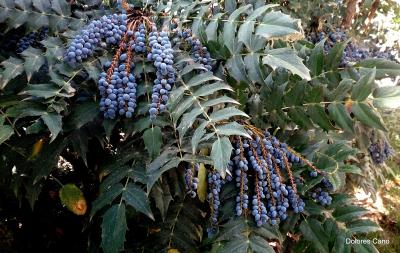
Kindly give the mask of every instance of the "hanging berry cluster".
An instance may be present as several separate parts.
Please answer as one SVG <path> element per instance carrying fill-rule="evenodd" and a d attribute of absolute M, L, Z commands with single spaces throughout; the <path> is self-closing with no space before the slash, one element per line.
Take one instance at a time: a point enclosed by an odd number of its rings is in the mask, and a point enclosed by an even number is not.
<path fill-rule="evenodd" d="M 374 164 L 379 165 L 383 164 L 388 158 L 392 156 L 394 152 L 392 148 L 384 136 L 379 134 L 374 131 L 371 134 L 370 139 L 371 143 L 369 147 L 368 146 L 368 151 Z"/>
<path fill-rule="evenodd" d="M 104 117 L 110 119 L 115 119 L 118 115 L 122 117 L 131 118 L 137 105 L 137 93 L 136 95 L 137 83 L 141 76 L 135 76 L 133 70 L 135 67 L 135 57 L 149 60 L 156 68 L 156 75 L 151 96 L 149 113 L 152 120 L 159 114 L 165 111 L 171 89 L 175 81 L 174 56 L 168 33 L 164 31 L 158 31 L 156 25 L 152 20 L 150 13 L 137 8 L 131 8 L 123 1 L 122 7 L 126 10 L 124 14 L 116 14 L 104 16 L 98 20 L 93 21 L 74 38 L 65 55 L 65 60 L 71 64 L 82 61 L 92 55 L 98 47 L 117 46 L 116 51 L 112 60 L 104 64 L 104 72 L 100 74 L 98 85 L 101 97 L 100 102 L 100 110 L 104 113 Z"/>
<path fill-rule="evenodd" d="M 252 139 L 246 137 L 238 136 L 232 138 L 231 142 L 234 148 L 228 166 L 226 178 L 222 178 L 219 172 L 212 170 L 208 172 L 207 182 L 208 184 L 208 200 L 210 204 L 211 213 L 210 217 L 211 227 L 206 231 L 211 235 L 215 233 L 217 229 L 219 209 L 221 203 L 220 196 L 221 187 L 225 184 L 231 182 L 236 186 L 237 191 L 235 211 L 236 216 L 248 215 L 252 215 L 257 225 L 261 226 L 267 223 L 273 225 L 277 225 L 282 221 L 287 219 L 289 209 L 296 213 L 300 213 L 304 211 L 305 203 L 299 194 L 297 188 L 297 184 L 300 184 L 302 179 L 294 176 L 292 169 L 292 164 L 306 164 L 311 168 L 310 177 L 316 177 L 320 174 L 322 177 L 321 186 L 311 191 L 310 197 L 322 205 L 330 205 L 332 201 L 329 191 L 333 191 L 333 186 L 327 178 L 325 173 L 316 168 L 313 164 L 298 154 L 284 143 L 279 141 L 276 137 L 270 135 L 269 131 L 262 131 L 250 125 L 245 125 L 246 130 Z M 191 193 L 194 189 L 193 185 L 197 186 L 198 178 L 193 184 L 193 169 L 190 174 L 187 170 L 185 176 L 186 187 L 190 196 L 195 198 L 196 194 Z"/>

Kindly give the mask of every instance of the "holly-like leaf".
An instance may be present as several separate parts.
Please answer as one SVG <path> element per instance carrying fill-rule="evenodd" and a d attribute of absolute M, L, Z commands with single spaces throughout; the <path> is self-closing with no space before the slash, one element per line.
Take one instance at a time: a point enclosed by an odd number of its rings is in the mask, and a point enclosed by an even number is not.
<path fill-rule="evenodd" d="M 156 126 L 148 129 L 144 132 L 143 137 L 144 142 L 145 146 L 148 151 L 151 158 L 153 159 L 159 155 L 162 143 L 162 135 L 160 127 Z"/>
<path fill-rule="evenodd" d="M 354 133 L 354 124 L 350 116 L 350 115 L 343 104 L 339 103 L 333 103 L 328 106 L 329 116 L 343 129 L 348 131 L 352 133 Z"/>
<path fill-rule="evenodd" d="M 374 67 L 370 72 L 360 78 L 357 82 L 353 87 L 352 92 L 352 99 L 355 100 L 360 101 L 364 101 L 372 92 L 374 87 L 376 70 Z"/>
<path fill-rule="evenodd" d="M 12 127 L 8 125 L 1 125 L 0 128 L 0 144 L 4 143 L 3 142 L 8 140 L 14 133 L 14 131 Z"/>
<path fill-rule="evenodd" d="M 103 191 L 101 193 L 97 199 L 93 202 L 91 212 L 91 216 L 94 216 L 95 213 L 107 205 L 109 205 L 122 193 L 123 189 L 123 185 L 120 183 L 116 184 L 114 184 L 110 186 L 110 187 Z"/>
<path fill-rule="evenodd" d="M 372 70 L 371 69 L 375 68 L 376 70 L 376 79 L 380 79 L 388 77 L 396 77 L 400 75 L 400 64 L 393 61 L 388 60 L 384 59 L 367 59 L 359 62 L 354 66 L 356 67 L 360 67 L 360 70 L 361 74 L 367 73 Z"/>
<path fill-rule="evenodd" d="M 1 79 L 0 85 L 0 89 L 4 89 L 8 82 L 23 73 L 24 69 L 24 62 L 20 59 L 12 57 L 11 57 L 7 60 L 2 62 L 1 64 L 4 68 L 4 69 L 0 74 Z"/>
<path fill-rule="evenodd" d="M 328 248 L 329 239 L 320 222 L 314 219 L 310 218 L 303 221 L 300 225 L 300 229 L 305 239 L 310 242 L 315 249 L 319 252 L 324 253 L 329 253 L 329 246 Z"/>
<path fill-rule="evenodd" d="M 363 123 L 371 127 L 380 129 L 381 130 L 386 131 L 386 129 L 383 123 L 380 118 L 379 118 L 371 107 L 364 103 L 358 102 L 353 102 L 352 109 L 352 111 L 357 119 Z"/>
<path fill-rule="evenodd" d="M 265 15 L 260 23 L 256 29 L 256 34 L 265 38 L 269 40 L 270 39 L 296 40 L 303 37 L 302 30 L 300 24 L 300 20 L 294 19 L 288 15 L 281 12 L 271 11 Z"/>
<path fill-rule="evenodd" d="M 214 166 L 216 170 L 218 170 L 223 177 L 225 177 L 226 171 L 227 166 L 230 159 L 231 153 L 231 152 L 233 148 L 230 141 L 228 137 L 222 137 L 213 143 L 211 152 L 211 156 L 214 162 Z"/>
<path fill-rule="evenodd" d="M 374 90 L 373 95 L 373 103 L 375 107 L 380 108 L 384 108 L 395 109 L 400 107 L 400 86 L 386 86 L 384 87 L 380 87 Z"/>
<path fill-rule="evenodd" d="M 269 65 L 273 69 L 280 67 L 290 70 L 294 74 L 298 74 L 302 79 L 310 80 L 311 78 L 309 69 L 303 64 L 302 60 L 296 53 L 293 49 L 287 48 L 277 48 L 279 49 L 274 49 L 267 51 L 267 55 L 263 57 L 263 63 Z"/>
<path fill-rule="evenodd" d="M 44 64 L 45 63 L 45 59 L 43 55 L 42 50 L 31 47 L 29 47 L 29 48 L 21 53 L 25 61 L 24 65 L 24 69 L 26 73 L 28 81 L 30 80 L 33 74 L 34 73 L 38 71 Z"/>
<path fill-rule="evenodd" d="M 126 202 L 128 204 L 134 208 L 138 211 L 148 216 L 150 219 L 154 220 L 154 217 L 151 211 L 148 198 L 145 192 L 138 186 L 133 183 L 129 183 L 124 189 L 124 191 L 122 197 Z"/>
<path fill-rule="evenodd" d="M 116 204 L 109 208 L 105 213 L 103 217 L 102 226 L 101 224 L 102 230 L 102 239 L 101 246 L 105 253 L 118 253 L 124 249 L 125 236 L 127 229 L 125 203 Z"/>
<path fill-rule="evenodd" d="M 49 129 L 51 133 L 51 141 L 53 141 L 58 135 L 62 129 L 62 116 L 56 113 L 46 113 L 41 116 L 41 117 Z"/>

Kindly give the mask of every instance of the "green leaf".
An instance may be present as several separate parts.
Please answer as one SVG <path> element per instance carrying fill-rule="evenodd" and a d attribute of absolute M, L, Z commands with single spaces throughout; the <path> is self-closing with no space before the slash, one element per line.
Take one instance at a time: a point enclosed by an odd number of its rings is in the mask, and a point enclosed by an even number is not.
<path fill-rule="evenodd" d="M 308 107 L 307 113 L 311 118 L 315 124 L 319 125 L 320 127 L 326 131 L 333 129 L 335 129 L 334 128 L 330 122 L 329 119 L 326 114 L 324 108 L 318 105 L 314 105 Z"/>
<path fill-rule="evenodd" d="M 317 76 L 321 74 L 323 69 L 324 63 L 324 44 L 326 40 L 323 40 L 316 44 L 314 48 L 311 52 L 310 58 L 309 58 L 308 62 L 307 62 L 310 67 L 310 70 L 313 75 L 313 76 Z"/>
<path fill-rule="evenodd" d="M 342 166 L 340 170 L 343 172 L 348 173 L 357 174 L 362 176 L 363 174 L 362 170 L 357 166 L 355 165 L 347 164 L 343 166 Z"/>
<path fill-rule="evenodd" d="M 339 65 L 343 55 L 344 50 L 346 47 L 349 41 L 349 40 L 338 43 L 336 43 L 334 47 L 330 50 L 325 62 L 326 69 L 331 70 L 338 68 Z"/>
<path fill-rule="evenodd" d="M 376 108 L 384 108 L 395 109 L 400 107 L 400 86 L 387 86 L 383 87 L 380 87 L 375 89 L 373 93 L 374 98 L 373 99 L 373 103 Z"/>
<path fill-rule="evenodd" d="M 23 90 L 22 94 L 26 94 L 32 96 L 40 98 L 44 98 L 47 99 L 58 95 L 61 89 L 52 84 L 28 84 L 26 88 Z"/>
<path fill-rule="evenodd" d="M 209 116 L 211 121 L 214 122 L 218 122 L 222 120 L 226 120 L 232 117 L 237 116 L 249 117 L 247 114 L 238 109 L 234 107 L 228 107 L 214 112 Z"/>
<path fill-rule="evenodd" d="M 298 74 L 302 79 L 310 80 L 311 78 L 309 69 L 303 64 L 302 60 L 296 53 L 293 49 L 287 48 L 280 48 L 278 49 L 274 49 L 267 51 L 267 55 L 263 59 L 263 63 L 269 65 L 273 69 L 280 67 L 290 70 L 294 74 Z"/>
<path fill-rule="evenodd" d="M 238 22 L 236 21 L 242 13 L 243 13 L 252 7 L 252 5 L 248 4 L 249 5 L 244 5 L 238 8 L 229 16 L 228 20 L 224 23 L 223 34 L 223 41 L 225 45 L 230 51 L 233 54 L 236 50 L 237 44 L 236 35 L 235 37 Z"/>
<path fill-rule="evenodd" d="M 244 57 L 244 61 L 248 76 L 253 83 L 258 83 L 262 84 L 264 83 L 265 75 L 262 70 L 260 58 L 262 54 L 256 53 L 253 53 L 249 54 Z"/>
<path fill-rule="evenodd" d="M 379 231 L 382 231 L 382 228 L 376 223 L 371 220 L 356 220 L 358 221 L 351 222 L 347 224 L 346 225 L 347 229 L 353 234 L 363 233 L 367 233 Z"/>
<path fill-rule="evenodd" d="M 268 40 L 272 39 L 295 40 L 299 39 L 299 38 L 303 37 L 302 30 L 300 24 L 300 20 L 296 20 L 292 18 L 288 15 L 281 12 L 271 11 L 265 15 L 260 23 L 256 29 L 256 34 L 263 37 Z"/>
<path fill-rule="evenodd" d="M 91 102 L 84 102 L 86 103 L 78 104 L 76 105 L 74 110 L 72 110 L 72 113 L 67 117 L 65 126 L 67 130 L 77 129 L 92 121 L 98 114 L 98 107 L 97 103 Z"/>
<path fill-rule="evenodd" d="M 329 248 L 328 246 L 329 240 L 328 236 L 321 225 L 321 223 L 314 219 L 310 218 L 305 220 L 300 224 L 300 229 L 304 237 L 307 241 L 311 242 L 313 247 L 319 251 L 317 252 L 324 253 L 329 253 Z"/>
<path fill-rule="evenodd" d="M 103 217 L 102 226 L 101 224 L 102 230 L 102 237 L 101 246 L 105 253 L 118 253 L 124 249 L 125 236 L 127 229 L 126 217 L 125 204 L 116 204 L 109 208 L 105 213 Z"/>
<path fill-rule="evenodd" d="M 355 100 L 360 101 L 364 101 L 372 92 L 374 87 L 376 70 L 374 67 L 370 72 L 360 78 L 357 82 L 353 87 L 352 92 L 352 99 Z"/>
<path fill-rule="evenodd" d="M 150 219 L 154 220 L 154 217 L 151 211 L 148 198 L 145 192 L 138 186 L 132 183 L 129 183 L 125 189 L 124 187 L 124 191 L 122 197 L 126 202 L 128 204 L 134 208 L 138 211 L 144 214 L 150 218 Z"/>
<path fill-rule="evenodd" d="M 341 128 L 352 133 L 354 133 L 354 124 L 350 116 L 350 115 L 344 105 L 340 103 L 331 103 L 328 107 L 329 114 L 330 118 L 334 120 Z"/>
<path fill-rule="evenodd" d="M 250 16 L 247 17 L 245 21 L 239 28 L 237 37 L 239 42 L 243 42 L 248 48 L 249 49 L 251 49 L 251 38 L 254 31 L 254 26 L 257 22 L 255 20 L 269 9 L 273 7 L 280 6 L 276 4 L 269 4 L 258 8 L 252 12 Z"/>
<path fill-rule="evenodd" d="M 153 159 L 159 155 L 161 146 L 162 146 L 162 135 L 160 127 L 156 126 L 146 130 L 143 135 L 143 138 L 145 146 L 148 151 L 151 158 Z"/>
<path fill-rule="evenodd" d="M 152 162 L 146 169 L 147 185 L 147 192 L 150 192 L 151 189 L 154 184 L 160 177 L 164 172 L 176 167 L 179 165 L 180 161 L 176 155 L 177 155 L 177 151 L 176 149 L 168 148 L 170 149 L 166 149 L 154 160 Z"/>
<path fill-rule="evenodd" d="M 14 131 L 12 127 L 8 125 L 1 125 L 0 128 L 0 145 L 4 142 L 8 140 L 14 133 Z"/>
<path fill-rule="evenodd" d="M 313 128 L 313 126 L 312 122 L 309 118 L 309 117 L 304 111 L 302 108 L 294 107 L 293 107 L 289 109 L 288 114 L 291 119 L 302 128 L 307 129 Z"/>
<path fill-rule="evenodd" d="M 243 126 L 244 125 L 239 124 L 236 122 L 231 122 L 217 127 L 217 133 L 227 136 L 236 135 L 245 136 L 243 137 L 251 138 L 246 131 Z"/>
<path fill-rule="evenodd" d="M 225 177 L 226 171 L 227 166 L 230 159 L 231 153 L 231 152 L 233 148 L 228 137 L 222 137 L 215 141 L 212 146 L 211 155 L 212 160 L 213 158 L 214 164 L 214 168 L 223 176 L 221 177 Z"/>
<path fill-rule="evenodd" d="M 241 237 L 238 238 L 233 240 L 229 240 L 226 244 L 224 244 L 222 249 L 218 252 L 223 253 L 233 253 L 231 252 L 240 253 L 247 253 L 248 251 L 249 244 L 246 239 L 247 238 Z"/>
<path fill-rule="evenodd" d="M 213 16 L 213 18 L 209 23 L 206 29 L 207 40 L 210 41 L 217 41 L 217 32 L 219 20 L 225 14 L 223 13 L 217 13 L 217 14 Z"/>
<path fill-rule="evenodd" d="M 23 73 L 24 69 L 24 62 L 20 59 L 12 57 L 11 57 L 5 61 L 4 61 L 0 64 L 5 68 L 0 74 L 1 79 L 0 86 L 0 90 L 5 88 L 5 87 L 9 81 L 13 79 Z"/>
<path fill-rule="evenodd" d="M 379 252 L 374 245 L 370 244 L 353 244 L 353 248 L 355 253 L 379 253 Z"/>
<path fill-rule="evenodd" d="M 235 55 L 230 58 L 227 61 L 225 65 L 228 70 L 229 74 L 235 79 L 239 82 L 244 82 L 248 83 L 249 82 L 247 77 L 246 68 L 245 64 L 241 55 Z"/>
<path fill-rule="evenodd" d="M 205 73 L 198 75 L 195 76 L 190 79 L 186 84 L 186 86 L 190 87 L 194 87 L 207 82 L 214 81 L 222 81 L 221 79 L 215 76 L 214 76 L 212 72 L 205 72 Z"/>
<path fill-rule="evenodd" d="M 334 211 L 332 215 L 334 216 L 336 220 L 345 222 L 349 222 L 359 218 L 369 213 L 370 212 L 366 209 L 362 207 L 358 206 L 338 206 Z"/>
<path fill-rule="evenodd" d="M 369 70 L 375 68 L 376 68 L 376 78 L 379 79 L 390 77 L 394 78 L 400 75 L 400 64 L 393 61 L 388 60 L 384 59 L 367 59 L 359 62 L 354 66 L 357 67 L 361 67 L 360 72 L 362 73 L 371 71 Z"/>
<path fill-rule="evenodd" d="M 275 253 L 275 250 L 269 245 L 268 241 L 263 238 L 259 236 L 251 236 L 249 242 L 250 243 L 249 245 L 253 252 L 262 253 Z"/>
<path fill-rule="evenodd" d="M 45 63 L 45 59 L 42 54 L 42 50 L 31 47 L 29 47 L 29 48 L 21 53 L 25 61 L 24 66 L 28 81 L 29 82 L 33 74 L 34 73 L 38 71 Z"/>
<path fill-rule="evenodd" d="M 383 123 L 380 118 L 376 115 L 374 111 L 371 107 L 364 103 L 356 102 L 354 102 L 352 106 L 352 111 L 356 118 L 363 123 L 371 127 L 386 131 L 386 129 Z"/>
<path fill-rule="evenodd" d="M 56 113 L 46 113 L 41 116 L 42 119 L 49 129 L 51 133 L 51 142 L 56 138 L 62 129 L 62 116 Z"/>
<path fill-rule="evenodd" d="M 101 194 L 97 197 L 95 201 L 93 201 L 91 212 L 91 216 L 93 217 L 96 213 L 98 211 L 104 207 L 111 204 L 122 192 L 124 187 L 121 183 L 117 183 L 112 185 L 108 188 L 101 192 Z"/>

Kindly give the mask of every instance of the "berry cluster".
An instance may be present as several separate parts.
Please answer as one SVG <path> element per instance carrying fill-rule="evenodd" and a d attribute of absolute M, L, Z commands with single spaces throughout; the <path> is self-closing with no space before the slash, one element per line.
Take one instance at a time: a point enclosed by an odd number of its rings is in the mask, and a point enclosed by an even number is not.
<path fill-rule="evenodd" d="M 234 149 L 230 166 L 234 173 L 236 186 L 239 190 L 236 199 L 236 215 L 239 216 L 249 211 L 249 196 L 252 192 L 251 208 L 251 212 L 258 226 L 268 223 L 275 225 L 287 218 L 287 211 L 290 207 L 297 213 L 304 211 L 304 202 L 297 193 L 297 187 L 291 169 L 291 163 L 300 163 L 300 157 L 295 154 L 288 149 L 286 144 L 280 142 L 266 131 L 262 132 L 254 128 L 246 130 L 252 139 L 238 137 L 233 140 Z M 249 186 L 253 184 L 254 188 L 250 191 Z M 287 177 L 290 183 L 285 183 Z M 248 184 L 251 179 L 252 184 Z"/>
<path fill-rule="evenodd" d="M 16 46 L 16 53 L 21 53 L 31 46 L 37 48 L 43 48 L 43 47 L 40 43 L 40 41 L 44 40 L 47 36 L 49 31 L 48 27 L 44 27 L 36 31 L 34 31 L 29 33 L 17 41 Z"/>
<path fill-rule="evenodd" d="M 379 141 L 371 143 L 368 149 L 369 152 L 372 160 L 375 164 L 379 165 L 384 163 L 393 153 L 393 151 L 389 144 L 386 140 L 381 140 L 383 141 Z"/>
<path fill-rule="evenodd" d="M 216 233 L 216 229 L 217 227 L 219 210 L 220 202 L 220 194 L 221 188 L 224 183 L 224 181 L 221 176 L 219 172 L 218 172 L 214 170 L 208 173 L 208 177 L 207 180 L 209 192 L 207 198 L 210 204 L 211 212 L 211 218 L 210 216 L 211 223 L 211 227 L 207 229 L 208 235 L 211 236 Z"/>
<path fill-rule="evenodd" d="M 121 116 L 128 118 L 132 117 L 137 104 L 136 97 L 136 91 L 137 85 L 135 76 L 130 72 L 134 68 L 134 64 L 132 60 L 133 52 L 136 48 L 137 44 L 136 43 L 137 39 L 134 35 L 142 30 L 144 26 L 139 26 L 137 32 L 128 31 L 120 42 L 119 48 L 115 54 L 112 62 L 107 62 L 104 67 L 108 70 L 105 72 L 101 73 L 99 83 L 99 89 L 101 97 L 100 104 L 100 110 L 104 112 L 104 117 L 112 119 L 116 117 L 117 113 Z"/>
<path fill-rule="evenodd" d="M 199 166 L 196 162 L 196 164 L 192 163 L 185 168 L 185 176 L 184 174 L 185 180 L 186 192 L 191 198 L 195 198 L 196 196 L 196 192 L 198 184 L 199 181 L 197 177 L 194 176 L 194 171 L 198 172 L 197 171 L 199 170 Z"/>
<path fill-rule="evenodd" d="M 314 192 L 311 193 L 311 197 L 316 201 L 322 205 L 325 206 L 330 205 L 332 202 L 332 198 L 329 194 L 328 192 L 324 191 L 320 188 L 316 188 Z"/>
<path fill-rule="evenodd" d="M 148 60 L 153 61 L 156 68 L 156 78 L 154 81 L 152 96 L 151 106 L 149 110 L 150 116 L 151 119 L 155 119 L 158 114 L 164 112 L 169 98 L 169 93 L 172 88 L 172 86 L 175 82 L 175 70 L 173 66 L 174 62 L 173 51 L 167 32 L 158 32 L 156 27 L 152 26 L 152 31 L 149 35 L 149 45 L 151 48 L 151 52 L 149 52 L 147 56 Z"/>
<path fill-rule="evenodd" d="M 396 52 L 397 54 L 399 53 L 389 47 L 384 47 L 381 45 L 375 44 L 375 47 L 371 50 L 370 51 L 371 57 L 376 58 L 387 59 L 393 61 L 397 61 L 396 56 Z"/>
<path fill-rule="evenodd" d="M 89 25 L 78 34 L 71 43 L 65 54 L 65 60 L 70 63 L 73 64 L 77 62 L 80 62 L 85 59 L 92 55 L 97 48 L 104 43 L 107 45 L 117 45 L 127 31 L 127 15 L 123 14 L 120 15 L 116 14 L 104 16 L 97 20 L 92 21 Z"/>
<path fill-rule="evenodd" d="M 318 33 L 312 32 L 309 34 L 308 39 L 314 44 L 326 39 L 324 46 L 325 52 L 329 52 L 335 45 L 336 43 L 341 42 L 348 40 L 347 34 L 339 29 L 341 28 L 337 28 L 333 31 L 322 32 L 324 31 Z M 347 65 L 348 62 L 356 62 L 370 57 L 369 51 L 358 47 L 352 42 L 349 42 L 346 47 L 343 54 L 340 65 L 343 66 Z"/>
<path fill-rule="evenodd" d="M 178 41 L 182 39 L 189 45 L 191 50 L 190 54 L 196 64 L 197 63 L 203 65 L 203 67 L 209 71 L 211 71 L 212 67 L 212 64 L 210 54 L 208 51 L 207 47 L 203 46 L 200 40 L 193 35 L 191 29 L 186 29 L 182 31 L 177 31 L 177 36 L 178 34 L 177 41 Z"/>
<path fill-rule="evenodd" d="M 247 215 L 251 213 L 258 227 L 268 223 L 272 225 L 277 225 L 282 221 L 287 219 L 289 209 L 296 213 L 300 213 L 304 211 L 305 203 L 298 193 L 297 188 L 298 185 L 303 185 L 304 179 L 300 176 L 294 177 L 292 170 L 292 164 L 307 165 L 313 169 L 309 174 L 312 177 L 317 177 L 319 173 L 322 177 L 321 186 L 328 190 L 323 192 L 320 187 L 312 192 L 311 197 L 324 206 L 331 204 L 332 198 L 328 192 L 333 190 L 333 186 L 327 178 L 326 173 L 319 170 L 311 163 L 285 144 L 281 142 L 275 137 L 270 135 L 268 131 L 262 131 L 252 126 L 245 123 L 244 127 L 251 138 L 247 138 L 240 136 L 232 137 L 231 142 L 234 149 L 227 167 L 227 175 L 224 180 L 217 171 L 208 172 L 208 199 L 211 209 L 211 227 L 206 230 L 210 237 L 217 232 L 218 216 L 220 201 L 219 193 L 223 184 L 233 181 L 237 190 L 235 210 L 236 216 Z"/>

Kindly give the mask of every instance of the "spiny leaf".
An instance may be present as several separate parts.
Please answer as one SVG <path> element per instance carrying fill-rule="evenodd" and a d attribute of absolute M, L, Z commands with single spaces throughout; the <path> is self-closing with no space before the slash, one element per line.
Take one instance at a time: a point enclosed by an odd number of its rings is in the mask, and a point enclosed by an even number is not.
<path fill-rule="evenodd" d="M 217 140 L 213 143 L 211 152 L 211 156 L 214 162 L 214 166 L 216 170 L 218 170 L 222 177 L 225 177 L 226 171 L 227 166 L 230 159 L 231 153 L 231 152 L 233 148 L 229 140 L 230 139 L 226 137 L 222 137 Z"/>
<path fill-rule="evenodd" d="M 127 229 L 125 205 L 124 202 L 120 204 L 116 204 L 109 208 L 105 213 L 103 217 L 103 221 L 101 226 L 102 228 L 102 239 L 101 246 L 105 253 L 118 253 L 124 249 L 125 236 Z"/>
<path fill-rule="evenodd" d="M 388 108 L 395 109 L 400 107 L 400 86 L 388 86 L 384 87 L 380 87 L 374 90 L 373 95 L 374 96 L 373 101 L 374 106 L 378 108 Z"/>
<path fill-rule="evenodd" d="M 300 229 L 304 237 L 307 241 L 311 242 L 313 247 L 319 251 L 317 252 L 325 253 L 329 253 L 329 249 L 328 244 L 329 240 L 328 235 L 327 235 L 322 227 L 320 222 L 314 219 L 310 218 L 303 221 L 300 225 Z"/>
<path fill-rule="evenodd" d="M 339 103 L 331 103 L 328 107 L 329 115 L 341 128 L 348 131 L 352 133 L 354 133 L 354 124 L 348 112 L 343 104 Z"/>
<path fill-rule="evenodd" d="M 302 60 L 296 53 L 293 49 L 287 48 L 280 48 L 274 49 L 268 51 L 266 56 L 263 59 L 263 63 L 269 65 L 273 69 L 280 67 L 290 70 L 294 74 L 296 74 L 303 78 L 303 79 L 310 80 L 311 78 L 309 69 L 303 64 Z"/>
<path fill-rule="evenodd" d="M 261 22 L 256 29 L 256 34 L 265 38 L 269 40 L 270 39 L 296 40 L 303 37 L 302 30 L 300 25 L 300 21 L 292 18 L 288 15 L 284 14 L 281 12 L 271 11 L 264 16 Z"/>
<path fill-rule="evenodd" d="M 369 73 L 361 77 L 353 87 L 352 92 L 352 98 L 353 100 L 362 101 L 366 99 L 372 92 L 374 87 L 376 70 L 374 67 Z"/>
<path fill-rule="evenodd" d="M 156 126 L 148 129 L 144 132 L 143 137 L 144 142 L 145 146 L 148 151 L 151 158 L 153 159 L 159 155 L 162 144 L 162 135 L 160 127 Z"/>
<path fill-rule="evenodd" d="M 359 62 L 354 66 L 357 67 L 361 67 L 360 70 L 361 74 L 368 73 L 371 69 L 376 68 L 376 78 L 379 79 L 385 78 L 387 77 L 391 77 L 395 78 L 395 77 L 400 75 L 400 64 L 393 61 L 388 60 L 384 59 L 367 59 Z"/>
<path fill-rule="evenodd" d="M 346 224 L 346 228 L 353 234 L 364 233 L 376 232 L 377 231 L 382 231 L 382 228 L 376 223 L 371 220 L 358 220 Z"/>
<path fill-rule="evenodd" d="M 14 131 L 12 127 L 8 125 L 1 125 L 0 128 L 0 145 L 5 141 L 7 141 L 14 133 Z"/>
<path fill-rule="evenodd" d="M 45 63 L 45 59 L 42 54 L 42 50 L 31 47 L 29 47 L 29 48 L 21 53 L 25 61 L 24 66 L 25 71 L 27 76 L 28 81 L 28 83 L 31 78 L 33 74 L 34 73 L 38 71 L 44 64 Z"/>
<path fill-rule="evenodd" d="M 41 117 L 49 129 L 51 133 L 51 142 L 56 138 L 62 129 L 62 116 L 56 113 L 45 113 L 47 114 L 43 114 Z"/>
<path fill-rule="evenodd" d="M 0 89 L 4 89 L 8 82 L 23 73 L 24 67 L 24 62 L 20 59 L 12 57 L 11 57 L 7 60 L 2 62 L 1 65 L 5 68 L 0 74 L 1 80 L 0 85 Z"/>
<path fill-rule="evenodd" d="M 234 46 L 238 43 L 235 43 L 236 38 L 235 33 L 236 35 L 237 24 L 236 20 L 238 19 L 240 15 L 252 7 L 249 3 L 248 5 L 245 5 L 238 8 L 229 16 L 228 20 L 224 23 L 223 34 L 223 39 L 224 43 L 228 49 L 229 49 L 232 54 L 236 51 L 236 47 Z"/>
<path fill-rule="evenodd" d="M 352 107 L 352 111 L 357 119 L 363 123 L 371 127 L 380 129 L 381 130 L 386 131 L 386 129 L 380 118 L 379 118 L 371 107 L 364 103 L 358 102 L 353 102 Z"/>
<path fill-rule="evenodd" d="M 126 202 L 128 204 L 133 207 L 138 211 L 146 215 L 151 219 L 154 220 L 154 216 L 153 215 L 150 208 L 148 198 L 145 192 L 138 186 L 132 183 L 129 183 L 124 189 L 124 191 L 122 197 Z"/>
<path fill-rule="evenodd" d="M 92 206 L 91 213 L 90 215 L 94 217 L 95 213 L 107 205 L 111 204 L 122 192 L 123 190 L 123 185 L 120 183 L 111 186 L 105 190 L 101 192 L 101 193 L 93 203 Z"/>
<path fill-rule="evenodd" d="M 341 207 L 337 207 L 333 213 L 333 216 L 339 221 L 349 222 L 361 217 L 364 215 L 368 214 L 369 212 L 368 210 L 362 207 L 358 206 L 343 206 Z"/>

